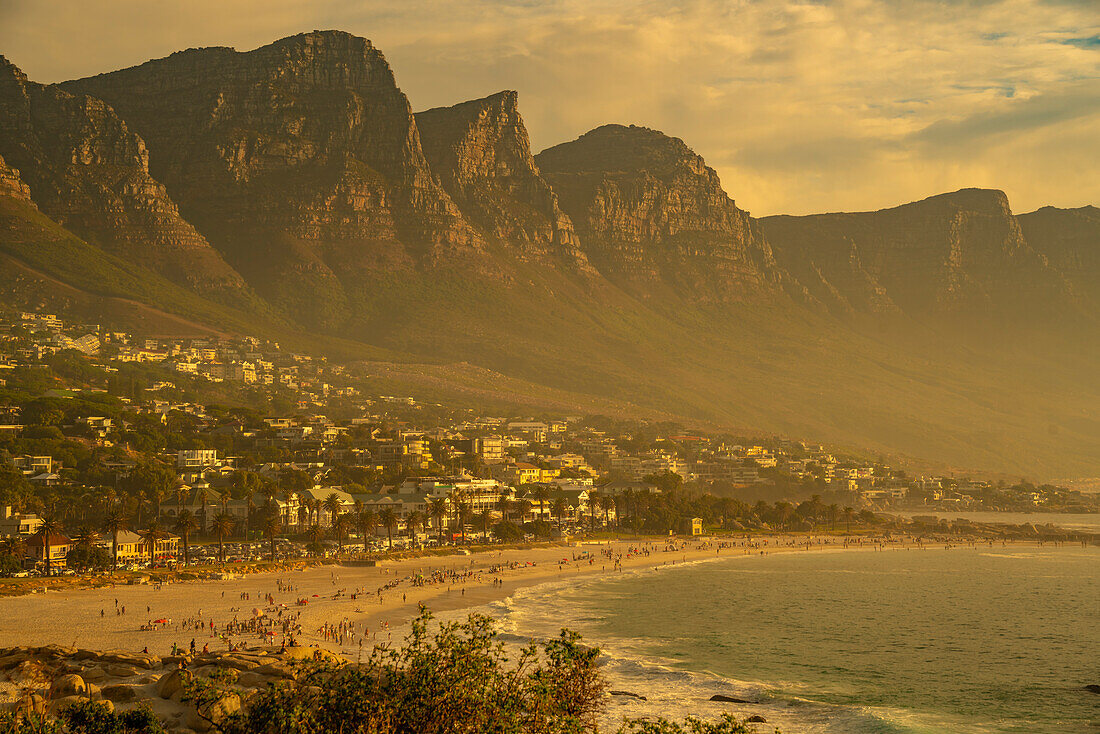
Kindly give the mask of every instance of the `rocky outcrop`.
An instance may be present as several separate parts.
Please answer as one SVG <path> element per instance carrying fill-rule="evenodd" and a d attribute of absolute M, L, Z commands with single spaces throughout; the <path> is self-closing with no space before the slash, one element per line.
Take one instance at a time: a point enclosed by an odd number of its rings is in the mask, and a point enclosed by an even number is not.
<path fill-rule="evenodd" d="M 565 264 L 578 270 L 591 270 L 580 248 L 570 219 L 560 209 L 556 195 L 540 174 L 531 153 L 528 135 L 517 106 L 517 94 L 513 91 L 504 91 L 486 98 L 420 112 L 415 115 L 425 155 L 433 171 L 466 217 L 492 239 L 525 260 Z"/>
<path fill-rule="evenodd" d="M 849 313 L 900 313 L 917 318 L 1033 319 L 1077 310 L 1073 293 L 1062 276 L 1027 242 L 1002 191 L 967 189 L 884 210 L 872 212 L 766 217 L 759 224 L 771 244 L 778 262 L 808 289 L 812 295 L 835 311 Z"/>
<path fill-rule="evenodd" d="M 606 277 L 642 297 L 671 295 L 695 300 L 729 302 L 771 297 L 779 288 L 782 280 L 769 248 L 747 213 L 739 209 L 722 189 L 717 174 L 682 141 L 645 127 L 609 125 L 590 131 L 574 141 L 555 146 L 535 156 L 537 164 L 560 198 L 562 208 L 571 217 L 589 260 Z"/>
<path fill-rule="evenodd" d="M 1017 216 L 1022 231 L 1028 243 L 1068 280 L 1077 292 L 1090 301 L 1093 308 L 1100 312 L 1100 208 L 1092 206 L 1069 209 L 1044 207 L 1034 212 Z"/>
<path fill-rule="evenodd" d="M 1 155 L 0 158 L 0 196 L 7 196 L 22 202 L 33 205 L 29 188 L 22 180 L 19 174 L 19 171 L 8 165 Z"/>
<path fill-rule="evenodd" d="M 255 648 L 230 652 L 190 654 L 160 657 L 155 655 L 114 651 L 102 652 L 53 645 L 42 647 L 23 647 L 0 649 L 0 705 L 21 714 L 54 717 L 66 706 L 94 701 L 107 710 L 120 713 L 141 707 L 148 708 L 169 733 L 209 732 L 227 717 L 245 706 L 252 695 L 282 681 L 292 681 L 300 676 L 306 663 L 316 660 L 342 661 L 331 653 L 311 647 Z M 221 695 L 197 702 L 188 696 L 188 685 L 197 678 L 209 679 L 218 669 L 227 670 Z"/>
<path fill-rule="evenodd" d="M 482 242 L 429 170 L 411 109 L 383 56 L 369 41 L 339 31 L 317 31 L 287 38 L 246 53 L 227 48 L 192 49 L 124 70 L 64 84 L 65 89 L 104 98 L 148 141 L 154 174 L 166 184 L 192 222 L 265 294 L 308 325 L 335 328 L 356 308 L 373 278 L 410 267 L 459 266 L 483 269 Z"/>
<path fill-rule="evenodd" d="M 24 188 L 41 211 L 83 239 L 111 253 L 150 268 L 179 283 L 230 302 L 247 302 L 245 282 L 182 216 L 162 185 L 149 174 L 149 154 L 142 139 L 123 122 L 108 105 L 97 99 L 30 82 L 20 70 L 0 56 L 0 153 L 6 161 L 6 170 L 18 169 Z"/>

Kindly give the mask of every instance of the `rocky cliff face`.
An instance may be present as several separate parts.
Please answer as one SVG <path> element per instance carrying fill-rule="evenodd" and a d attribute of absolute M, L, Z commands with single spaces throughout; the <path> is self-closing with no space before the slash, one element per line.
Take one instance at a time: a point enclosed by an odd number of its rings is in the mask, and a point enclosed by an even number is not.
<path fill-rule="evenodd" d="M 150 267 L 171 279 L 205 293 L 217 295 L 230 302 L 248 300 L 244 281 L 188 222 L 183 219 L 162 185 L 148 174 L 148 153 L 143 142 L 103 101 L 27 81 L 25 74 L 0 56 L 0 154 L 6 159 L 8 171 L 16 167 L 25 186 L 14 185 L 14 190 L 25 191 L 44 213 L 87 241 L 123 258 Z"/>
<path fill-rule="evenodd" d="M 33 205 L 29 188 L 21 179 L 18 171 L 7 164 L 1 155 L 0 158 L 0 196 L 6 196 Z"/>
<path fill-rule="evenodd" d="M 550 148 L 536 156 L 536 162 L 560 198 L 562 208 L 572 219 L 589 260 L 606 277 L 640 296 L 673 294 L 695 300 L 727 302 L 766 296 L 776 291 L 781 281 L 772 254 L 748 214 L 738 209 L 721 187 L 716 173 L 680 140 L 646 128 L 609 125 L 592 130 L 576 140 Z"/>
<path fill-rule="evenodd" d="M 110 102 L 146 139 L 151 150 L 154 174 L 167 185 L 190 220 L 269 297 L 310 325 L 333 328 L 347 318 L 369 277 L 410 267 L 463 264 L 481 268 L 482 242 L 429 170 L 409 104 L 381 53 L 367 40 L 339 32 L 314 32 L 291 37 L 249 52 L 213 48 L 185 51 L 129 69 L 65 84 L 65 89 L 91 94 Z"/>
<path fill-rule="evenodd" d="M 1016 318 L 1076 310 L 1073 293 L 1059 273 L 1028 244 L 1002 191 L 968 189 L 877 212 L 767 217 L 759 222 L 781 266 L 793 274 L 815 297 L 836 311 L 851 313 L 899 312 L 913 317 L 948 316 Z"/>
<path fill-rule="evenodd" d="M 505 91 L 485 98 L 417 113 L 415 117 L 425 154 L 433 171 L 466 217 L 492 239 L 516 253 L 521 259 L 563 264 L 581 271 L 591 270 L 577 240 L 571 220 L 560 209 L 556 195 L 540 174 L 531 153 L 528 135 L 517 106 L 517 94 L 513 91 Z"/>
<path fill-rule="evenodd" d="M 1053 207 L 1044 207 L 1032 213 L 1018 216 L 1020 227 L 1028 243 L 1068 280 L 1081 296 L 1090 300 L 1092 308 L 1100 313 L 1100 210 L 1093 205 L 1072 209 L 1061 209 Z"/>

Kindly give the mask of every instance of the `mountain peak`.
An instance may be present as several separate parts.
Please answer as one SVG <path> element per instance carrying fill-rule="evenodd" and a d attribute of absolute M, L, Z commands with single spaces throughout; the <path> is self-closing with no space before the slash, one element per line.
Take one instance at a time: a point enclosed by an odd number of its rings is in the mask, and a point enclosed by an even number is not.
<path fill-rule="evenodd" d="M 670 172 L 688 160 L 696 167 L 703 165 L 702 159 L 680 139 L 650 128 L 631 125 L 607 124 L 589 131 L 573 141 L 560 144 L 543 151 L 537 157 L 541 164 L 562 172 L 633 172 L 646 170 L 657 175 Z"/>
<path fill-rule="evenodd" d="M 957 191 L 931 196 L 914 204 L 944 204 L 956 207 L 962 210 L 999 216 L 1011 216 L 1011 210 L 1008 198 L 1005 192 L 996 189 L 964 188 Z"/>

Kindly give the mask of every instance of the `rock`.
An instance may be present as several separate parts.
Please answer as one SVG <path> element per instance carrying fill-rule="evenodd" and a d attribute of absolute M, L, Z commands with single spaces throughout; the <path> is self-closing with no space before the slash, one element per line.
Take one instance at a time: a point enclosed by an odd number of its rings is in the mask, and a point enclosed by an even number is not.
<path fill-rule="evenodd" d="M 73 674 L 68 674 L 55 679 L 51 685 L 49 694 L 51 699 L 57 699 L 75 696 L 87 696 L 87 686 L 84 680 L 81 676 Z"/>
<path fill-rule="evenodd" d="M 241 672 L 235 684 L 245 688 L 256 688 L 269 686 L 271 681 L 266 677 L 254 671 Z"/>
<path fill-rule="evenodd" d="M 101 694 L 104 699 L 118 703 L 129 703 L 135 701 L 139 698 L 138 690 L 134 686 L 122 684 L 116 684 L 103 687 Z"/>
<path fill-rule="evenodd" d="M 768 723 L 765 717 L 758 715 L 753 715 L 745 719 L 746 723 Z"/>
<path fill-rule="evenodd" d="M 576 140 L 551 147 L 535 156 L 538 170 L 549 181 L 588 256 L 605 277 L 633 293 L 666 285 L 672 269 L 678 286 L 700 300 L 727 301 L 744 299 L 746 293 L 763 294 L 773 292 L 781 277 L 767 240 L 761 237 L 753 220 L 726 195 L 715 171 L 683 141 L 641 126 L 604 125 L 588 132 Z"/>
<path fill-rule="evenodd" d="M 0 103 L 5 112 L 5 133 L 0 142 L 0 151 L 9 167 L 17 168 L 38 209 L 119 256 L 133 258 L 177 283 L 187 284 L 190 276 L 184 271 L 193 264 L 209 285 L 243 289 L 243 280 L 180 213 L 162 184 L 149 174 L 149 153 L 144 142 L 106 102 L 28 81 L 26 75 L 5 60 L 0 65 L 0 89 L 5 90 Z"/>
<path fill-rule="evenodd" d="M 1084 690 L 1089 691 L 1096 694 L 1100 694 L 1100 684 L 1089 684 L 1084 686 Z"/>
<path fill-rule="evenodd" d="M 644 701 L 648 700 L 645 696 L 638 694 L 630 692 L 625 691 L 611 690 L 608 695 L 617 696 L 628 697 Z"/>
<path fill-rule="evenodd" d="M 97 682 L 102 681 L 108 677 L 106 671 L 98 665 L 95 665 L 83 668 L 80 673 L 81 677 L 87 682 Z"/>
<path fill-rule="evenodd" d="M 241 710 L 240 696 L 233 694 L 229 694 L 220 699 L 212 705 L 204 718 L 193 707 L 188 709 L 185 716 L 184 725 L 200 732 L 211 730 L 211 722 L 216 726 L 222 722 L 230 715 Z"/>
<path fill-rule="evenodd" d="M 226 49 L 194 49 L 131 69 L 72 82 L 65 89 L 105 100 L 143 140 L 175 202 L 209 226 L 214 247 L 245 238 L 278 277 L 262 293 L 287 303 L 288 291 L 298 291 L 291 302 L 302 322 L 335 327 L 350 314 L 348 300 L 359 296 L 343 284 L 371 278 L 373 262 L 399 266 L 435 256 L 461 257 L 473 267 L 488 268 L 486 243 L 442 188 L 424 156 L 408 100 L 398 87 L 386 59 L 368 40 L 337 31 L 317 31 L 288 37 L 251 51 L 226 53 Z M 286 237 L 294 238 L 295 247 L 275 246 Z M 36 181 L 23 174 L 23 180 L 34 193 Z M 241 230 L 242 221 L 262 223 Z M 24 174 L 18 161 L 7 161 Z"/>
<path fill-rule="evenodd" d="M 251 673 L 262 676 L 273 678 L 292 679 L 296 678 L 296 671 L 292 666 L 284 662 L 279 662 L 275 662 L 260 666 L 252 670 Z"/>
<path fill-rule="evenodd" d="M 466 216 L 490 235 L 514 248 L 522 260 L 556 261 L 577 270 L 595 273 L 580 247 L 570 219 L 560 208 L 557 197 L 539 171 L 530 150 L 529 138 L 518 109 L 516 91 L 503 91 L 485 98 L 416 113 L 415 119 L 426 158 L 447 192 Z"/>
<path fill-rule="evenodd" d="M 28 694 L 19 700 L 15 707 L 15 712 L 19 715 L 25 716 L 35 715 L 40 716 L 45 714 L 47 709 L 47 701 L 43 696 L 36 694 Z"/>
<path fill-rule="evenodd" d="M 157 682 L 156 687 L 157 695 L 164 699 L 169 699 L 182 691 L 185 679 L 190 679 L 191 673 L 187 671 L 174 670 L 164 676 Z"/>
<path fill-rule="evenodd" d="M 744 704 L 749 704 L 754 702 L 747 700 L 720 694 L 715 694 L 708 700 L 715 702 L 722 702 Z"/>
<path fill-rule="evenodd" d="M 127 678 L 139 675 L 142 670 L 132 665 L 117 663 L 111 663 L 106 666 L 106 672 L 110 677 L 119 678 Z"/>

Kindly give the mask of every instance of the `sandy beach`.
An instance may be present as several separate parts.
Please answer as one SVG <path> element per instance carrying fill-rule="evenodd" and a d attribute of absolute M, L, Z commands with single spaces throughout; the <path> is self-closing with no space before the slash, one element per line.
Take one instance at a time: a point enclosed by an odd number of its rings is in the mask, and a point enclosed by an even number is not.
<path fill-rule="evenodd" d="M 319 645 L 352 658 L 374 644 L 401 641 L 401 627 L 416 615 L 421 603 L 434 613 L 479 606 L 510 596 L 517 588 L 594 574 L 616 574 L 620 569 L 655 568 L 707 559 L 781 552 L 808 552 L 843 549 L 843 539 L 782 536 L 755 539 L 725 538 L 691 541 L 626 540 L 386 561 L 375 567 L 327 565 L 294 572 L 257 573 L 233 579 L 178 582 L 160 585 L 131 585 L 58 591 L 0 599 L 0 647 L 54 644 L 168 654 L 174 644 L 221 651 L 229 648 L 223 634 L 228 623 L 252 620 L 257 610 L 276 622 L 273 636 L 250 630 L 228 636 L 234 644 L 281 646 L 286 627 L 298 629 L 298 644 Z M 850 550 L 874 550 L 879 546 L 867 540 L 848 546 Z M 887 548 L 905 547 L 895 539 Z"/>

